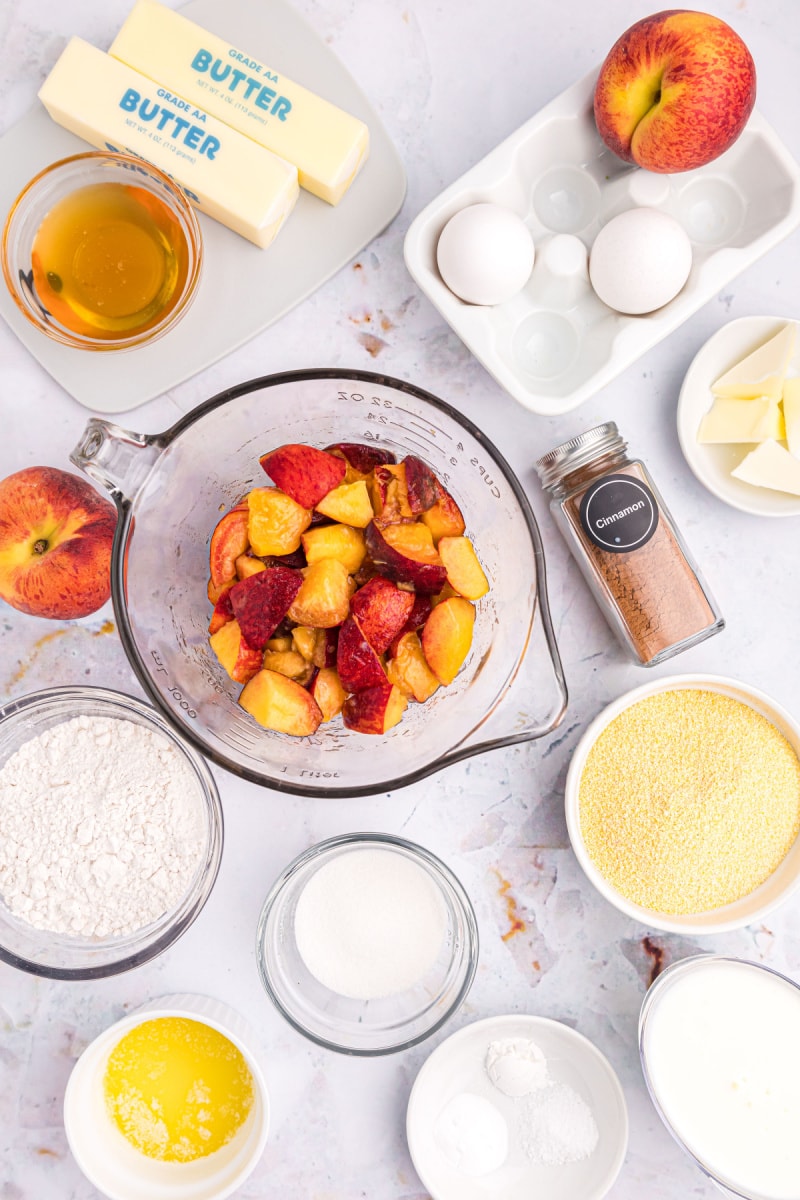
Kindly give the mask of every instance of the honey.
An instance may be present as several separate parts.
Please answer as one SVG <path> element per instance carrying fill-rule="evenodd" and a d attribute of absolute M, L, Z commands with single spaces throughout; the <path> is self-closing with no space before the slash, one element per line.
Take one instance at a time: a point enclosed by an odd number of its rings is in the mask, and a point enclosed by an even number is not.
<path fill-rule="evenodd" d="M 167 1162 L 192 1162 L 215 1152 L 230 1141 L 246 1121 L 254 1101 L 253 1078 L 242 1054 L 225 1035 L 198 1021 L 176 1017 L 164 1017 L 142 1022 L 125 1035 L 110 1054 L 104 1077 L 105 1100 L 109 1115 L 127 1141 L 145 1156 Z"/>
<path fill-rule="evenodd" d="M 107 341 L 141 333 L 161 322 L 176 305 L 184 290 L 189 268 L 189 249 L 183 228 L 167 203 L 145 187 L 107 182 L 81 187 L 58 201 L 43 219 L 32 246 L 32 265 L 35 291 L 41 304 L 64 326 L 74 333 Z"/>

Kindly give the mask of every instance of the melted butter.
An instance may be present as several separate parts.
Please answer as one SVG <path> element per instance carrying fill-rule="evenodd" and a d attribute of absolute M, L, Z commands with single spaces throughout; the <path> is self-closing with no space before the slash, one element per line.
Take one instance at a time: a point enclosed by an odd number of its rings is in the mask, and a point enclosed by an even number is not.
<path fill-rule="evenodd" d="M 245 1122 L 254 1102 L 253 1078 L 240 1051 L 225 1036 L 201 1022 L 171 1016 L 143 1022 L 126 1034 L 112 1051 L 105 1071 L 104 1088 L 108 1112 L 124 1137 L 136 1149 L 150 1158 L 173 1162 L 189 1162 L 207 1156 L 228 1143 Z"/>

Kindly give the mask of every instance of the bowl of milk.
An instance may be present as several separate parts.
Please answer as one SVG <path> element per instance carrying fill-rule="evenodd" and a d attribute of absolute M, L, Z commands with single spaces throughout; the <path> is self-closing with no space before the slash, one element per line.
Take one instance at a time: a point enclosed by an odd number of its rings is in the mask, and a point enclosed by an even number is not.
<path fill-rule="evenodd" d="M 797 1200 L 800 1189 L 800 986 L 789 978 L 758 963 L 712 954 L 687 958 L 666 969 L 646 994 L 639 1022 L 640 1053 L 646 1084 L 660 1117 L 678 1143 L 726 1194 L 748 1200 Z"/>

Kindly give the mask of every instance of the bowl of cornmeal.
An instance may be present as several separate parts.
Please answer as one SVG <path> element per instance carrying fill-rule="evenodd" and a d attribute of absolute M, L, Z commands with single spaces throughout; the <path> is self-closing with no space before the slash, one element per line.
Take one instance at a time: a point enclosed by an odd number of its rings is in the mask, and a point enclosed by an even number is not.
<path fill-rule="evenodd" d="M 602 896 L 627 915 L 652 928 L 692 935 L 719 933 L 760 921 L 800 886 L 800 724 L 771 698 L 746 683 L 719 676 L 683 675 L 663 678 L 629 692 L 607 706 L 588 727 L 571 757 L 564 798 L 571 845 L 585 874 Z"/>

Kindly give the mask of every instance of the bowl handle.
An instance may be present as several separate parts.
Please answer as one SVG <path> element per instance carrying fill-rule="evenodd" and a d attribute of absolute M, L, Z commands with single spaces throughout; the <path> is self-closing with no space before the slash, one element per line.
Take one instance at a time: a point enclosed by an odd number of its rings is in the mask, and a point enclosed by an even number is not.
<path fill-rule="evenodd" d="M 110 422 L 92 418 L 88 422 L 77 445 L 70 455 L 70 461 L 108 491 L 119 504 L 135 495 L 161 452 L 163 445 L 160 437 L 140 434 L 125 430 Z"/>
<path fill-rule="evenodd" d="M 540 534 L 535 519 L 531 516 L 530 529 L 534 552 L 537 594 L 525 647 L 516 670 L 507 683 L 503 693 L 484 719 L 457 745 L 437 762 L 437 769 L 480 753 L 540 738 L 556 729 L 567 711 L 568 692 L 551 617 L 546 582 L 545 558 Z M 546 712 L 539 717 L 541 697 L 548 690 L 550 697 Z"/>

